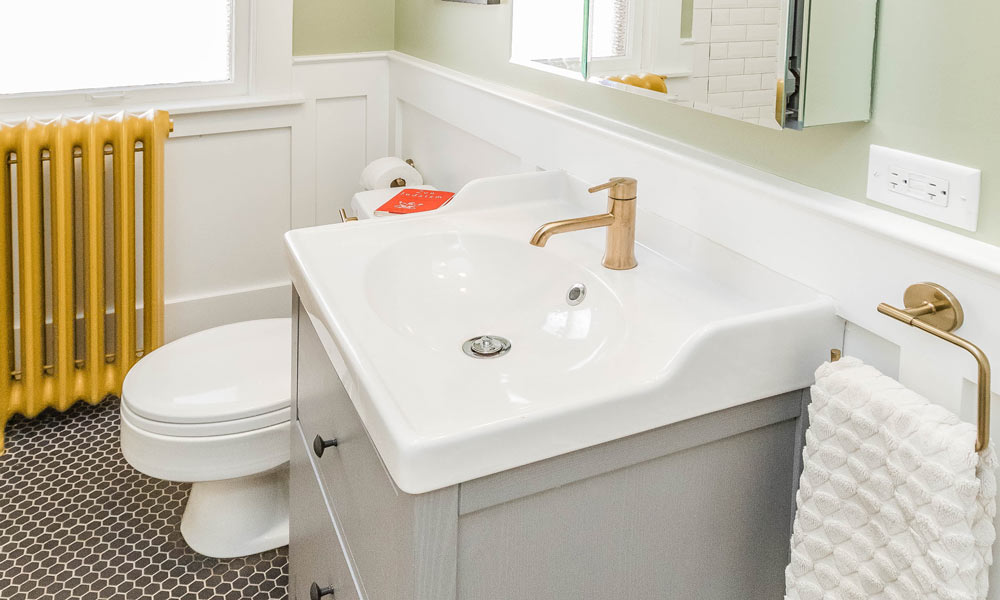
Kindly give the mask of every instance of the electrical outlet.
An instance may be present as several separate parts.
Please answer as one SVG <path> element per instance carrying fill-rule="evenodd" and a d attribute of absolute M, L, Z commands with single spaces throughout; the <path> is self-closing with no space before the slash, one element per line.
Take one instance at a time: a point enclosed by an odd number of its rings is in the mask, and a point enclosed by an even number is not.
<path fill-rule="evenodd" d="M 888 186 L 891 191 L 908 196 L 915 199 L 931 203 L 941 207 L 947 207 L 949 203 L 949 181 L 893 165 L 890 165 L 888 172 Z"/>
<path fill-rule="evenodd" d="M 873 144 L 870 149 L 867 195 L 869 199 L 915 214 L 975 232 L 978 225 L 978 218 L 981 174 L 980 170 Z"/>

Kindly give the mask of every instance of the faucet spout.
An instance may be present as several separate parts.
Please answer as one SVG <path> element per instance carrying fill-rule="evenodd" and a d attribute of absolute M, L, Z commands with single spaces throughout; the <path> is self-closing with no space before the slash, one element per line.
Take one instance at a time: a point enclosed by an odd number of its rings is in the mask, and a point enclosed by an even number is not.
<path fill-rule="evenodd" d="M 551 222 L 542 225 L 535 233 L 530 241 L 531 244 L 538 247 L 544 247 L 549 239 L 553 236 L 558 234 L 587 229 L 602 227 L 609 227 L 615 222 L 615 216 L 610 213 L 603 214 L 564 220 Z"/>
<path fill-rule="evenodd" d="M 551 237 L 558 234 L 600 227 L 607 227 L 606 247 L 602 265 L 607 268 L 617 270 L 628 270 L 636 267 L 637 263 L 634 252 L 637 185 L 636 179 L 620 177 L 589 189 L 590 193 L 608 189 L 608 213 L 546 223 L 537 230 L 529 242 L 534 246 L 543 248 Z"/>

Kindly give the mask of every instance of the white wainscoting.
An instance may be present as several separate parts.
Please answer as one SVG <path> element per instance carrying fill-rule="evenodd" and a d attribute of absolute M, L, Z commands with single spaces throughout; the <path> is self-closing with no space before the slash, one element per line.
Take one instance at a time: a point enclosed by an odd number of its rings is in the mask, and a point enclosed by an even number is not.
<path fill-rule="evenodd" d="M 396 133 L 407 135 L 396 137 L 396 155 L 407 158 L 420 157 L 418 166 L 426 182 L 441 189 L 456 191 L 471 179 L 524 172 L 526 168 L 521 158 L 475 136 L 405 102 L 399 101 L 396 106 Z"/>
<path fill-rule="evenodd" d="M 284 259 L 282 236 L 289 228 L 336 222 L 338 209 L 348 207 L 362 169 L 369 161 L 388 154 L 387 67 L 385 53 L 327 57 L 308 57 L 294 62 L 292 98 L 173 111 L 175 130 L 168 141 L 166 153 L 165 262 L 166 320 L 168 340 L 215 325 L 249 319 L 289 315 L 291 294 Z"/>

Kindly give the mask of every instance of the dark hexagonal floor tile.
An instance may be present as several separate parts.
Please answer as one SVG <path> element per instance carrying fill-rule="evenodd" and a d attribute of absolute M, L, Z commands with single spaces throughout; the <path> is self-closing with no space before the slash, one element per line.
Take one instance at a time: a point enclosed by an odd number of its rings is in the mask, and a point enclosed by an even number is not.
<path fill-rule="evenodd" d="M 287 548 L 238 559 L 218 560 L 197 555 L 184 544 L 178 531 L 189 485 L 156 480 L 135 471 L 123 458 L 118 445 L 119 401 L 110 400 L 95 406 L 79 403 L 64 414 L 48 411 L 32 421 L 16 417 L 7 425 L 6 454 L 0 458 L 0 597 L 4 600 L 116 600 L 143 599 L 166 600 L 194 598 L 287 599 Z"/>

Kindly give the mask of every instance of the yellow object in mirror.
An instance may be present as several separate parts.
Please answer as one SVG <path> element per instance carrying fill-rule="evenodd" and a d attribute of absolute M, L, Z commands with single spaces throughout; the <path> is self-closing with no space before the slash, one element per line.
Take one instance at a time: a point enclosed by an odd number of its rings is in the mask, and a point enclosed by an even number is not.
<path fill-rule="evenodd" d="M 646 73 L 639 76 L 646 84 L 647 89 L 666 94 L 667 92 L 667 87 L 665 82 L 665 78 L 655 74 Z"/>
<path fill-rule="evenodd" d="M 642 73 L 638 74 L 629 74 L 618 76 L 607 77 L 606 80 L 636 87 L 666 94 L 667 88 L 664 76 L 648 73 Z"/>
<path fill-rule="evenodd" d="M 622 82 L 627 85 L 648 89 L 648 84 L 639 76 L 635 74 L 629 74 L 622 77 Z"/>

